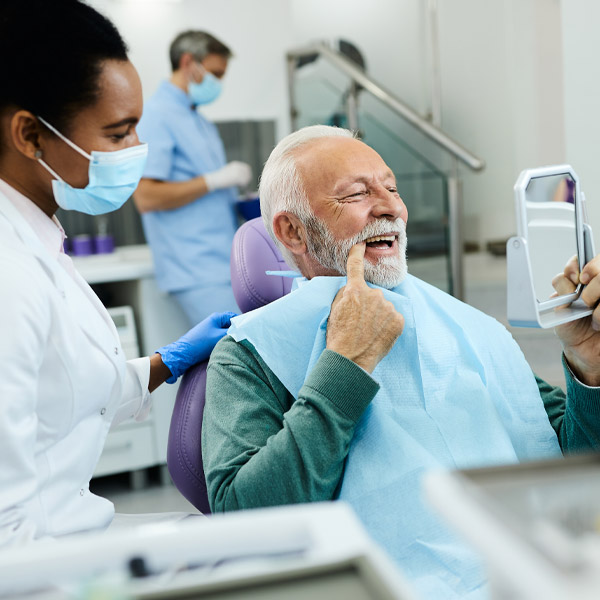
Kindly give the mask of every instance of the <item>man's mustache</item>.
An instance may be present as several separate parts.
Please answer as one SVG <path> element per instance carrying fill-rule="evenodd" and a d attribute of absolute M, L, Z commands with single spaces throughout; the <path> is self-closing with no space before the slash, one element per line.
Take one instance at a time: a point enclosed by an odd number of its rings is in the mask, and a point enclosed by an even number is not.
<path fill-rule="evenodd" d="M 388 235 L 393 234 L 397 235 L 400 240 L 406 235 L 406 225 L 402 219 L 397 219 L 391 223 L 389 220 L 375 221 L 366 225 L 361 232 L 350 238 L 343 240 L 344 250 L 348 244 L 348 253 L 352 246 L 369 238 L 384 235 Z"/>

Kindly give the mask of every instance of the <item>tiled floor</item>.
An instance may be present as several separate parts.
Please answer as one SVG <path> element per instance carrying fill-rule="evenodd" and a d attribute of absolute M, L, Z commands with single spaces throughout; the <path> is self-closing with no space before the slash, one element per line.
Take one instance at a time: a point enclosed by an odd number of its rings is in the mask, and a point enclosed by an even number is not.
<path fill-rule="evenodd" d="M 127 476 L 119 476 L 102 478 L 94 482 L 94 491 L 114 501 L 117 512 L 132 513 L 174 511 L 197 512 L 179 493 L 172 485 L 161 485 L 160 473 L 152 470 L 149 474 L 149 483 L 144 489 L 132 490 Z M 496 318 L 508 327 L 506 316 L 506 262 L 504 258 L 483 253 L 465 255 L 465 284 L 466 302 Z M 551 384 L 564 386 L 564 378 L 560 359 L 561 353 L 560 343 L 551 330 L 508 328 L 521 347 L 534 372 Z M 434 283 L 438 274 L 443 273 L 444 261 L 438 258 L 411 260 L 408 267 L 412 273 Z"/>

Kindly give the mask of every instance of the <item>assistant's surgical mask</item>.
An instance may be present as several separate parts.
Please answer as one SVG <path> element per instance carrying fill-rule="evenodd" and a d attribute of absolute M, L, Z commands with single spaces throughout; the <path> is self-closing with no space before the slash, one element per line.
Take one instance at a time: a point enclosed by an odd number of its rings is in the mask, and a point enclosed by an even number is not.
<path fill-rule="evenodd" d="M 210 72 L 202 65 L 201 65 L 204 71 L 202 82 L 198 83 L 190 81 L 188 85 L 188 95 L 193 103 L 196 105 L 204 105 L 213 102 L 220 94 L 222 90 L 222 83 L 214 74 Z"/>
<path fill-rule="evenodd" d="M 114 211 L 120 208 L 131 196 L 137 187 L 142 176 L 147 157 L 148 148 L 146 143 L 116 151 L 107 152 L 93 151 L 89 154 L 75 144 L 42 118 L 38 116 L 39 120 L 49 129 L 77 152 L 89 160 L 88 183 L 85 188 L 74 188 L 66 182 L 39 156 L 37 158 L 39 163 L 55 178 L 52 183 L 54 197 L 58 205 L 65 210 L 74 210 L 92 215 L 98 215 Z"/>

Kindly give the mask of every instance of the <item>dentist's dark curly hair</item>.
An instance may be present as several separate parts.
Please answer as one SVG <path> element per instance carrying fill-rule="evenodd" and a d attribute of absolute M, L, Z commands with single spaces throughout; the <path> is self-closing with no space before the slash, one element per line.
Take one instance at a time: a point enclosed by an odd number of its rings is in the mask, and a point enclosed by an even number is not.
<path fill-rule="evenodd" d="M 77 0 L 1 0 L 0 19 L 0 120 L 9 110 L 24 109 L 41 116 L 68 136 L 72 117 L 80 110 L 93 105 L 98 99 L 100 74 L 104 60 L 128 60 L 126 44 L 112 22 L 84 2 Z"/>

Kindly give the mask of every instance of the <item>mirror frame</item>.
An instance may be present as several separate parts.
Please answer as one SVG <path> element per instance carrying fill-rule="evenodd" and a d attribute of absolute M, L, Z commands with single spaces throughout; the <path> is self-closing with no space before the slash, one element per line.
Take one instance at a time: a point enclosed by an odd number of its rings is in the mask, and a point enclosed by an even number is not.
<path fill-rule="evenodd" d="M 531 181 L 537 178 L 561 175 L 569 175 L 575 182 L 574 210 L 575 214 L 576 246 L 580 271 L 594 255 L 593 242 L 589 225 L 585 221 L 584 199 L 578 176 L 570 165 L 565 164 L 524 170 L 519 176 L 514 187 L 517 229 L 518 235 L 510 238 L 507 243 L 507 313 L 509 322 L 512 326 L 549 328 L 590 315 L 593 311 L 579 298 L 583 287 L 580 283 L 573 293 L 539 302 L 535 294 L 528 242 L 528 228 L 526 198 L 526 190 Z"/>

